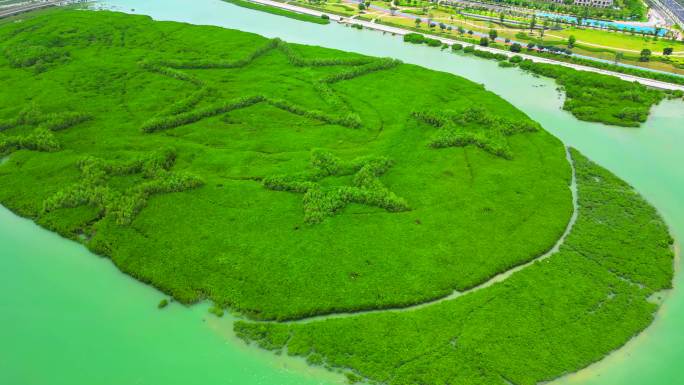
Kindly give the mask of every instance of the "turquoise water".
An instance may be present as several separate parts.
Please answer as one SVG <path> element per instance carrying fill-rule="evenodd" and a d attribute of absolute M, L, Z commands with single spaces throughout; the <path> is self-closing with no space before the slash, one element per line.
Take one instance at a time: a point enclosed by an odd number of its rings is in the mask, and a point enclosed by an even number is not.
<path fill-rule="evenodd" d="M 108 260 L 92 255 L 80 246 L 41 229 L 0 208 L 0 385 L 114 384 L 173 385 L 203 384 L 278 385 L 329 385 L 343 383 L 340 376 L 306 366 L 302 361 L 273 355 L 244 345 L 232 335 L 230 319 L 218 319 L 208 314 L 204 304 L 187 308 L 174 303 L 162 311 L 155 308 L 162 294 L 118 272 Z M 576 147 L 635 186 L 664 214 L 677 239 L 684 239 L 684 143 L 684 103 L 672 101 L 661 103 L 643 128 L 617 128 L 578 121 L 560 109 L 562 98 L 552 80 L 533 77 L 516 69 L 500 69 L 496 63 L 428 48 L 406 45 L 399 38 L 372 31 L 360 31 L 335 24 L 320 26 L 240 8 L 214 0 L 112 0 L 107 3 L 123 10 L 149 14 L 158 19 L 217 25 L 259 33 L 266 36 L 381 56 L 392 56 L 408 62 L 461 75 L 484 85 L 521 109 L 567 143 Z M 559 384 L 606 385 L 684 384 L 684 367 L 680 364 L 684 356 L 684 299 L 682 275 L 678 273 L 674 291 L 670 293 L 654 324 L 625 347 L 598 364 L 555 382 Z"/>
<path fill-rule="evenodd" d="M 637 33 L 641 33 L 644 32 L 651 35 L 655 34 L 656 29 L 654 27 L 634 25 L 616 22 L 590 19 L 583 19 L 581 25 L 605 28 L 615 28 L 619 30 L 629 31 L 633 31 Z M 537 16 L 545 17 L 550 19 L 554 19 L 573 23 L 577 23 L 577 18 L 573 16 L 554 14 L 553 13 L 539 12 Z M 669 31 L 661 27 L 658 31 L 658 36 L 663 36 Z"/>
<path fill-rule="evenodd" d="M 277 357 L 268 352 L 248 347 L 233 337 L 231 321 L 227 318 L 219 319 L 207 312 L 208 305 L 199 305 L 188 308 L 175 303 L 160 311 L 156 306 L 163 297 L 161 293 L 122 274 L 107 260 L 93 255 L 81 246 L 40 228 L 27 219 L 18 218 L 0 205 L 0 385 L 191 385 L 195 384 L 256 385 L 315 385 L 340 383 L 340 376 L 307 367 L 303 361 Z"/>

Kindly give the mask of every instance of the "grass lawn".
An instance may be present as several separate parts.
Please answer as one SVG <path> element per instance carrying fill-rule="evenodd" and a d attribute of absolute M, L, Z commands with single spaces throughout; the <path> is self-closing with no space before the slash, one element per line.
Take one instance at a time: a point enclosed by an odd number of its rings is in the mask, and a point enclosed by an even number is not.
<path fill-rule="evenodd" d="M 566 39 L 571 35 L 575 36 L 578 42 L 590 45 L 593 44 L 607 47 L 616 50 L 629 50 L 638 52 L 645 48 L 652 50 L 654 54 L 662 54 L 663 49 L 670 46 L 676 52 L 684 53 L 684 44 L 680 41 L 672 41 L 662 38 L 654 41 L 651 37 L 643 37 L 639 35 L 632 36 L 631 34 L 627 33 L 612 32 L 596 30 L 585 28 L 580 29 L 573 27 L 557 31 L 548 31 L 547 35 L 560 36 Z"/>

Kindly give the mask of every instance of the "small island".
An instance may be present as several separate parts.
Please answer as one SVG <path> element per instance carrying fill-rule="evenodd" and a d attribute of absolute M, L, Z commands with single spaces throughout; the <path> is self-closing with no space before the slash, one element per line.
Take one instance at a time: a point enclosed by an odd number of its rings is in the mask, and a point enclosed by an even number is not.
<path fill-rule="evenodd" d="M 649 297 L 672 286 L 673 240 L 658 213 L 629 185 L 563 143 L 505 100 L 466 79 L 397 61 L 290 43 L 234 30 L 169 22 L 111 12 L 54 10 L 0 27 L 0 101 L 0 130 L 0 204 L 112 260 L 121 270 L 186 305 L 209 299 L 215 316 L 234 311 L 243 319 L 235 324 L 235 334 L 266 349 L 304 357 L 312 364 L 345 371 L 349 380 L 394 384 L 533 384 L 584 368 L 621 346 L 649 325 L 658 307 Z"/>

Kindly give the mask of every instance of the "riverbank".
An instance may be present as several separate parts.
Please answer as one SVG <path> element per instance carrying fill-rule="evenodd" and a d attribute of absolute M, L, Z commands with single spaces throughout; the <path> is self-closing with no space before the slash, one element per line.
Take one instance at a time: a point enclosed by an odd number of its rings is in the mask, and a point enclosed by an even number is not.
<path fill-rule="evenodd" d="M 643 85 L 664 90 L 677 90 L 684 91 L 684 85 L 677 84 L 625 74 L 582 65 L 549 59 L 533 55 L 529 55 L 524 53 L 516 53 L 490 47 L 484 47 L 471 43 L 436 35 L 425 34 L 426 37 L 438 40 L 444 44 L 450 45 L 457 44 L 477 47 L 478 49 L 498 54 L 503 54 L 509 57 L 517 55 L 537 63 L 543 63 L 557 65 L 577 70 L 596 73 L 613 76 L 626 81 L 637 82 Z M 324 14 L 328 16 L 330 20 L 349 25 L 358 25 L 364 28 L 397 35 L 403 35 L 415 32 L 414 31 L 358 19 L 352 19 L 334 14 L 310 9 L 287 3 L 283 3 L 271 0 L 245 0 L 261 4 L 320 17 Z"/>

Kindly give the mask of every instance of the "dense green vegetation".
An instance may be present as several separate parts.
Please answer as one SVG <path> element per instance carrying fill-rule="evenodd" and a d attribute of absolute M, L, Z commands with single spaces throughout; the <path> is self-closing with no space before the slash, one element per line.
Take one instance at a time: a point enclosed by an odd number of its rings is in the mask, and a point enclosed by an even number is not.
<path fill-rule="evenodd" d="M 613 63 L 601 62 L 574 56 L 569 58 L 565 58 L 561 57 L 560 60 L 567 61 L 577 64 L 586 65 L 591 67 L 603 69 L 624 74 L 628 74 L 675 84 L 684 84 L 684 76 L 651 71 L 641 69 L 632 67 L 621 66 Z"/>
<path fill-rule="evenodd" d="M 405 200 L 396 196 L 383 185 L 379 177 L 387 172 L 393 162 L 389 159 L 381 157 L 377 158 L 373 157 L 358 158 L 349 162 L 343 162 L 329 152 L 313 152 L 311 163 L 312 171 L 297 173 L 293 175 L 287 175 L 268 177 L 264 179 L 264 187 L 274 190 L 303 193 L 304 221 L 309 224 L 320 223 L 326 218 L 352 203 L 362 204 L 379 207 L 392 212 L 407 211 L 411 209 Z M 346 176 L 353 175 L 352 186 L 336 186 L 326 188 L 319 183 L 322 179 L 333 176 Z"/>
<path fill-rule="evenodd" d="M 625 81 L 613 76 L 578 70 L 557 65 L 533 62 L 528 59 L 518 65 L 524 69 L 539 75 L 554 78 L 567 94 L 564 108 L 581 120 L 597 122 L 613 125 L 632 127 L 636 127 L 647 120 L 652 106 L 660 102 L 668 93 L 647 87 L 638 83 Z M 506 54 L 477 49 L 473 46 L 468 46 L 463 49 L 464 53 L 471 54 L 486 59 L 496 60 L 502 62 L 509 58 Z M 404 41 L 416 44 L 427 43 L 427 38 L 417 33 L 412 33 L 404 36 Z M 459 44 L 455 44 L 451 50 L 458 53 L 463 47 Z M 519 52 L 520 45 L 512 45 L 511 50 L 515 52 Z M 500 63 L 500 66 L 513 67 L 508 63 Z M 633 74 L 638 76 L 643 75 L 641 71 Z M 668 81 L 670 78 L 658 80 Z M 657 79 L 657 76 L 650 76 Z"/>
<path fill-rule="evenodd" d="M 145 17 L 103 12 L 51 10 L 41 16 L 23 15 L 21 21 L 0 23 L 0 138 L 6 159 L 0 166 L 0 203 L 112 259 L 120 269 L 187 304 L 204 299 L 258 319 L 294 319 L 316 314 L 405 306 L 473 287 L 494 275 L 535 258 L 551 248 L 565 229 L 572 211 L 569 167 L 562 144 L 502 99 L 465 79 L 388 60 L 287 43 L 237 31 L 150 20 Z M 448 121 L 428 120 L 428 116 L 443 117 Z"/>
<path fill-rule="evenodd" d="M 432 47 L 441 47 L 442 43 L 440 40 L 426 37 L 424 35 L 416 33 L 410 33 L 403 36 L 403 41 L 414 44 L 425 44 Z"/>
<path fill-rule="evenodd" d="M 439 129 L 439 131 L 431 141 L 429 145 L 436 148 L 453 147 L 461 147 L 469 145 L 474 145 L 494 155 L 507 159 L 513 159 L 513 154 L 506 137 L 511 135 L 528 132 L 534 132 L 538 130 L 538 125 L 532 122 L 520 121 L 513 121 L 489 114 L 486 110 L 478 107 L 471 107 L 460 113 L 442 110 L 438 111 L 421 111 L 413 113 L 416 118 Z"/>
<path fill-rule="evenodd" d="M 164 22 L 118 13 L 55 10 L 0 25 L 0 150 L 0 194 L 1 204 L 110 258 L 122 270 L 186 303 L 207 299 L 215 302 L 210 312 L 221 318 L 227 307 L 253 320 L 235 323 L 238 335 L 263 347 L 305 357 L 313 364 L 346 369 L 350 382 L 362 379 L 391 384 L 534 384 L 593 363 L 649 325 L 657 307 L 646 298 L 670 285 L 672 274 L 672 240 L 658 214 L 631 187 L 573 151 L 579 192 L 579 218 L 558 253 L 523 269 L 497 284 L 414 310 L 391 311 L 476 287 L 499 273 L 537 258 L 553 247 L 566 228 L 572 212 L 571 171 L 563 145 L 517 109 L 484 88 L 465 79 L 394 61 L 287 43 L 237 31 Z M 305 323 L 253 322 L 298 319 L 331 313 L 387 310 Z"/>
<path fill-rule="evenodd" d="M 312 364 L 349 370 L 354 378 L 361 377 L 383 384 L 534 384 L 554 378 L 592 363 L 623 344 L 651 322 L 657 305 L 648 301 L 648 297 L 658 291 L 670 287 L 673 270 L 672 240 L 665 225 L 654 209 L 630 187 L 609 172 L 573 151 L 579 193 L 579 215 L 576 223 L 559 252 L 512 275 L 504 281 L 460 297 L 413 310 L 384 312 L 292 324 L 237 322 L 235 328 L 238 335 L 267 349 L 280 350 L 287 348 L 288 354 L 303 356 Z"/>
<path fill-rule="evenodd" d="M 565 92 L 566 96 L 563 108 L 571 113 L 580 120 L 598 122 L 618 126 L 637 127 L 647 119 L 652 106 L 660 102 L 668 94 L 662 91 L 650 88 L 635 82 L 628 82 L 612 76 L 574 69 L 552 64 L 534 62 L 530 60 L 516 60 L 520 68 L 541 76 L 553 78 Z M 478 50 L 471 46 L 463 51 L 482 58 L 496 60 L 501 62 L 507 59 L 506 55 L 482 50 Z"/>
<path fill-rule="evenodd" d="M 221 0 L 241 7 L 242 7 L 256 10 L 298 20 L 319 24 L 329 24 L 330 22 L 328 17 L 323 18 L 301 13 L 299 13 L 283 9 L 260 4 L 259 4 L 244 0 Z"/>
<path fill-rule="evenodd" d="M 621 126 L 638 126 L 647 120 L 651 106 L 658 103 L 665 97 L 665 93 L 645 86 L 635 82 L 631 83 L 612 76 L 583 71 L 544 63 L 535 63 L 527 59 L 519 64 L 520 68 L 544 76 L 554 78 L 567 94 L 563 108 L 569 111 L 580 120 L 592 121 Z"/>

